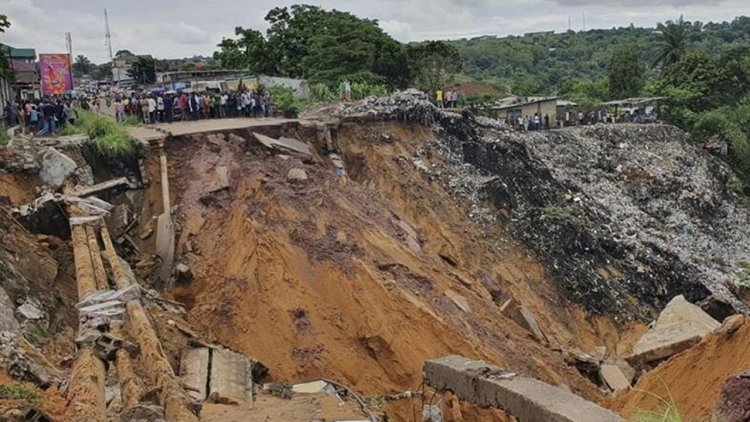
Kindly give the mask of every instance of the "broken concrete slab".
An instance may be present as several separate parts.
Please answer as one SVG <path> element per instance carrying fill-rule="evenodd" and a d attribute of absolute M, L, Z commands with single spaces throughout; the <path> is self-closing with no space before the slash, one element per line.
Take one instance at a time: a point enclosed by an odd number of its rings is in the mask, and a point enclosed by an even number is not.
<path fill-rule="evenodd" d="M 632 355 L 625 359 L 632 365 L 638 367 L 665 359 L 673 355 L 688 349 L 699 342 L 710 331 L 706 331 L 703 326 L 690 322 L 689 323 L 675 324 L 670 325 L 656 329 L 649 330 L 634 346 Z"/>
<path fill-rule="evenodd" d="M 16 309 L 16 315 L 22 320 L 41 320 L 45 318 L 45 315 L 40 309 L 33 305 L 28 303 L 24 303 Z"/>
<path fill-rule="evenodd" d="M 158 216 L 157 220 L 156 241 L 156 255 L 160 257 L 161 261 L 158 276 L 163 283 L 168 283 L 174 262 L 175 250 L 175 227 L 170 213 L 166 212 Z"/>
<path fill-rule="evenodd" d="M 461 310 L 465 313 L 471 313 L 471 308 L 466 298 L 452 290 L 447 290 L 444 294 Z"/>
<path fill-rule="evenodd" d="M 631 385 L 627 378 L 618 365 L 611 363 L 603 363 L 600 368 L 599 373 L 602 379 L 612 391 L 616 392 L 630 388 Z"/>
<path fill-rule="evenodd" d="M 132 220 L 132 213 L 126 204 L 121 204 L 114 207 L 113 208 L 109 216 L 104 219 L 111 234 L 116 238 L 124 234 Z"/>
<path fill-rule="evenodd" d="M 226 349 L 213 349 L 211 352 L 211 362 L 209 378 L 209 396 L 213 401 L 222 402 L 225 400 L 234 401 L 244 405 L 247 408 L 252 408 L 253 404 L 252 385 L 253 387 L 252 374 L 252 361 L 241 355 Z"/>
<path fill-rule="evenodd" d="M 309 145 L 293 138 L 284 138 L 276 139 L 254 132 L 253 135 L 257 140 L 267 147 L 272 148 L 286 150 L 301 153 L 308 156 L 312 155 L 311 149 Z"/>
<path fill-rule="evenodd" d="M 501 306 L 500 311 L 507 317 L 511 319 L 523 328 L 530 332 L 535 338 L 541 342 L 546 342 L 547 339 L 537 322 L 532 312 L 523 305 L 519 304 L 513 298 L 509 299 Z"/>
<path fill-rule="evenodd" d="M 423 368 L 424 378 L 427 385 L 438 390 L 449 389 L 461 400 L 468 401 L 483 407 L 491 406 L 501 408 L 507 413 L 522 421 L 566 422 L 623 422 L 624 419 L 612 411 L 605 409 L 570 392 L 535 379 L 505 373 L 502 369 L 496 366 L 454 355 L 432 360 L 426 361 Z"/>
<path fill-rule="evenodd" d="M 121 177 L 104 182 L 91 186 L 76 190 L 73 194 L 73 196 L 82 197 L 86 197 L 102 192 L 120 187 L 126 186 L 130 186 L 128 179 L 124 177 Z"/>
<path fill-rule="evenodd" d="M 315 381 L 305 383 L 297 384 L 292 386 L 292 392 L 296 394 L 312 394 L 325 393 L 334 396 L 339 397 L 335 387 L 329 383 L 323 380 L 319 380 Z"/>
<path fill-rule="evenodd" d="M 180 375 L 184 386 L 189 395 L 197 400 L 205 400 L 207 396 L 208 374 L 210 351 L 206 346 L 201 348 L 195 348 L 184 351 L 181 357 L 180 368 Z"/>
<path fill-rule="evenodd" d="M 66 155 L 60 152 L 57 149 L 49 147 L 44 151 L 40 160 L 40 170 L 39 175 L 44 182 L 55 190 L 60 189 L 64 181 L 75 172 L 78 166 L 75 161 Z"/>
<path fill-rule="evenodd" d="M 639 340 L 633 348 L 633 353 L 626 359 L 628 363 L 636 367 L 647 365 L 662 360 L 691 347 L 700 341 L 703 337 L 719 327 L 720 323 L 712 318 L 699 307 L 689 302 L 681 295 L 672 299 L 661 313 L 654 326 L 645 334 Z"/>
<path fill-rule="evenodd" d="M 704 311 L 698 306 L 689 302 L 681 295 L 673 298 L 666 306 L 659 316 L 656 323 L 656 328 L 666 326 L 672 324 L 688 322 L 704 326 L 707 330 L 712 331 L 718 328 L 721 324 Z"/>

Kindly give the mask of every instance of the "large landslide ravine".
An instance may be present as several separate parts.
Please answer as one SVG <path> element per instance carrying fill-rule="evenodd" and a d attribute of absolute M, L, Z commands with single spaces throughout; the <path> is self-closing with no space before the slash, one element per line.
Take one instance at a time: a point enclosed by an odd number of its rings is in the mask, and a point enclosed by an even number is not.
<path fill-rule="evenodd" d="M 250 133 L 195 135 L 171 139 L 167 145 L 173 202 L 177 207 L 178 262 L 188 264 L 195 280 L 175 285 L 171 293 L 191 306 L 188 319 L 224 344 L 255 358 L 267 365 L 274 380 L 297 381 L 325 377 L 339 380 L 366 394 L 381 394 L 417 388 L 421 382 L 421 368 L 425 359 L 452 353 L 485 359 L 556 384 L 565 384 L 588 399 L 602 401 L 602 393 L 566 362 L 565 350 L 587 350 L 606 344 L 613 352 L 633 341 L 621 338 L 609 317 L 588 318 L 580 308 L 567 303 L 550 282 L 541 265 L 509 237 L 500 223 L 492 227 L 501 242 L 489 242 L 465 217 L 468 210 L 427 178 L 407 159 L 418 146 L 433 136 L 428 129 L 393 123 L 343 126 L 336 137 L 351 178 L 338 178 L 330 161 L 316 154 L 310 159 L 272 152 L 253 140 Z M 538 340 L 500 312 L 500 306 L 512 297 L 533 311 L 547 339 Z M 148 224 L 147 216 L 160 214 L 159 200 L 146 201 L 141 224 Z M 290 169 L 303 169 L 307 180 L 288 180 Z M 302 129 L 292 135 L 316 143 Z M 221 166 L 227 168 L 228 186 L 224 185 Z M 149 189 L 158 193 L 158 182 Z"/>

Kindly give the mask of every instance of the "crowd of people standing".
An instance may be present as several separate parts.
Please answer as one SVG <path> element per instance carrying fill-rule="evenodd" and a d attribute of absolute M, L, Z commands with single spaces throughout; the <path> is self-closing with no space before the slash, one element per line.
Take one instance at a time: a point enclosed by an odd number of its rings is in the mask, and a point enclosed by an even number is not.
<path fill-rule="evenodd" d="M 458 106 L 459 98 L 459 93 L 458 89 L 445 89 L 447 90 L 438 89 L 435 93 L 435 103 L 438 108 L 455 108 Z"/>
<path fill-rule="evenodd" d="M 6 127 L 11 127 L 19 125 L 23 134 L 56 134 L 61 127 L 70 124 L 74 124 L 77 117 L 77 113 L 75 107 L 75 100 L 71 98 L 53 96 L 35 100 L 23 100 L 19 102 L 7 102 L 4 109 L 6 121 Z M 87 101 L 84 101 L 87 109 L 89 105 Z"/>
<path fill-rule="evenodd" d="M 215 91 L 207 92 L 154 93 L 138 95 L 134 93 L 129 95 L 116 94 L 114 102 L 115 114 L 118 121 L 124 121 L 129 116 L 133 116 L 145 124 L 158 123 L 170 123 L 176 120 L 216 119 L 234 117 L 272 117 L 274 109 L 274 101 L 270 92 L 250 90 L 223 92 Z"/>

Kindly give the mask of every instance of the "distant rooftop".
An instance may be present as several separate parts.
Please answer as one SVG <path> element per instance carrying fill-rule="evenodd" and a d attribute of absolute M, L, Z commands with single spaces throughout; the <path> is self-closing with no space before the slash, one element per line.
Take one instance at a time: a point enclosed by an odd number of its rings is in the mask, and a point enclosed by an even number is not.
<path fill-rule="evenodd" d="M 35 49 L 31 48 L 17 48 L 0 43 L 0 46 L 5 49 L 10 48 L 10 58 L 17 59 L 31 59 L 36 60 L 36 53 Z"/>

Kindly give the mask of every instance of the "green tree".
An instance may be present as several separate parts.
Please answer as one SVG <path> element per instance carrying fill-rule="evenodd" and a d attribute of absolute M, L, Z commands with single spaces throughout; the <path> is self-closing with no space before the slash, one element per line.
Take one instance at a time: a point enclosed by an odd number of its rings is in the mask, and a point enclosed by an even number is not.
<path fill-rule="evenodd" d="M 657 51 L 654 60 L 654 67 L 660 67 L 664 71 L 679 61 L 686 52 L 689 39 L 690 29 L 691 27 L 689 23 L 684 21 L 682 16 L 676 21 L 669 21 L 657 24 L 657 30 L 659 34 L 659 40 L 657 44 Z"/>
<path fill-rule="evenodd" d="M 88 58 L 83 55 L 77 55 L 72 66 L 75 76 L 80 77 L 87 74 L 91 73 L 95 67 L 95 66 Z"/>
<path fill-rule="evenodd" d="M 107 80 L 112 78 L 112 65 L 109 61 L 108 63 L 104 63 L 99 65 L 94 65 L 90 75 L 96 80 Z"/>
<path fill-rule="evenodd" d="M 513 75 L 510 87 L 513 94 L 518 95 L 525 96 L 545 94 L 545 93 L 549 92 L 551 87 L 547 85 L 540 79 L 526 73 L 519 72 Z"/>
<path fill-rule="evenodd" d="M 404 86 L 408 80 L 408 70 L 404 46 L 385 34 L 374 20 L 359 18 L 349 13 L 306 5 L 296 5 L 289 7 L 277 7 L 268 12 L 265 19 L 270 25 L 264 37 L 260 32 L 239 27 L 235 31 L 236 38 L 225 39 L 217 46 L 221 49 L 214 53 L 214 58 L 222 61 L 224 66 L 248 69 L 258 72 L 298 78 L 305 78 L 314 83 L 336 84 L 342 78 L 368 83 L 386 83 L 392 86 Z"/>
<path fill-rule="evenodd" d="M 442 41 L 430 41 L 422 43 L 416 44 L 408 46 L 407 52 L 410 70 L 413 76 L 414 83 L 421 89 L 433 92 L 454 82 L 457 75 L 462 69 L 462 64 L 458 49 L 454 46 Z"/>
<path fill-rule="evenodd" d="M 246 69 L 256 73 L 267 74 L 277 74 L 276 63 L 271 52 L 270 46 L 260 31 L 239 27 L 235 27 L 235 34 L 238 39 L 224 38 L 218 46 L 221 50 L 214 53 L 213 58 L 221 61 L 222 67 L 230 69 Z"/>
<path fill-rule="evenodd" d="M 640 55 L 637 46 L 630 44 L 624 44 L 615 48 L 609 63 L 609 73 L 608 77 L 609 85 L 609 95 L 610 99 L 619 99 L 638 96 L 643 86 L 643 70 L 640 61 Z"/>
<path fill-rule="evenodd" d="M 8 19 L 7 15 L 0 14 L 0 33 L 4 33 L 6 29 L 10 27 L 11 25 L 10 21 Z"/>
<path fill-rule="evenodd" d="M 14 79 L 14 75 L 12 70 L 9 65 L 9 53 L 10 47 L 5 45 L 0 44 L 0 78 Z M 0 14 L 0 33 L 4 33 L 6 29 L 10 27 L 11 24 L 6 15 Z"/>
<path fill-rule="evenodd" d="M 156 83 L 156 60 L 150 56 L 140 56 L 131 66 L 127 73 L 138 82 L 137 83 L 145 85 Z"/>
<path fill-rule="evenodd" d="M 134 56 L 134 55 L 130 50 L 124 49 L 123 50 L 119 50 L 115 53 L 114 58 L 118 58 L 117 59 L 130 56 Z"/>
<path fill-rule="evenodd" d="M 602 78 L 596 81 L 591 81 L 583 79 L 568 78 L 564 78 L 559 82 L 557 94 L 562 97 L 571 100 L 584 107 L 593 107 L 606 99 L 608 95 L 608 84 L 606 79 Z"/>

